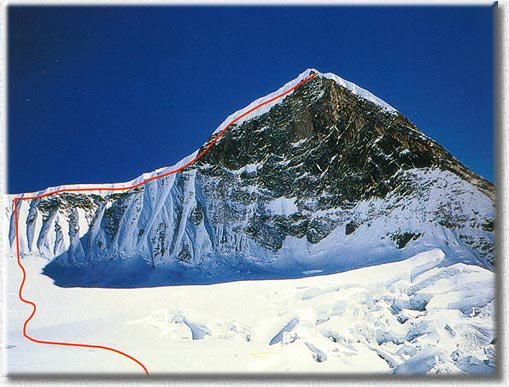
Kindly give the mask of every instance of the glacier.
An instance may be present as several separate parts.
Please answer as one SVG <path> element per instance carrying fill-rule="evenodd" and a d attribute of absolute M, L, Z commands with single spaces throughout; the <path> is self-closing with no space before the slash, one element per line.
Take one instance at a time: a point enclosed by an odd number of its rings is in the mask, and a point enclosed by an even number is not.
<path fill-rule="evenodd" d="M 66 288 L 54 286 L 51 279 L 40 274 L 46 264 L 43 258 L 32 256 L 25 257 L 28 278 L 25 294 L 37 303 L 40 310 L 28 328 L 35 337 L 111 345 L 124 350 L 140 359 L 153 375 L 224 374 L 344 374 L 348 375 L 387 374 L 494 375 L 496 367 L 495 296 L 494 272 L 477 266 L 459 263 L 443 267 L 445 256 L 441 250 L 433 249 L 403 261 L 362 268 L 343 273 L 288 280 L 240 281 L 217 284 L 128 289 Z M 34 345 L 20 335 L 25 313 L 10 313 L 6 333 L 6 372 L 11 376 L 31 374 L 82 374 L 141 375 L 140 369 L 133 363 L 115 355 L 103 352 Z M 6 266 L 9 281 L 6 302 L 9 310 L 21 311 L 16 295 L 21 273 L 11 260 Z"/>

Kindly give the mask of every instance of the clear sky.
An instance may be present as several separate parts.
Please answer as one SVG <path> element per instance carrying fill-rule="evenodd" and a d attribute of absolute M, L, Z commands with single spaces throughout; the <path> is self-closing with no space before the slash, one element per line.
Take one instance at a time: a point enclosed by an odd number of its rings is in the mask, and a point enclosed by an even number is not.
<path fill-rule="evenodd" d="M 333 72 L 369 90 L 396 108 L 469 167 L 490 180 L 494 180 L 493 136 L 494 126 L 493 59 L 494 7 L 269 7 L 130 7 L 53 7 L 11 7 L 8 13 L 8 191 L 12 193 L 34 191 L 61 184 L 122 182 L 134 178 L 142 173 L 173 164 L 199 147 L 228 115 L 277 88 L 311 66 L 325 72 Z"/>

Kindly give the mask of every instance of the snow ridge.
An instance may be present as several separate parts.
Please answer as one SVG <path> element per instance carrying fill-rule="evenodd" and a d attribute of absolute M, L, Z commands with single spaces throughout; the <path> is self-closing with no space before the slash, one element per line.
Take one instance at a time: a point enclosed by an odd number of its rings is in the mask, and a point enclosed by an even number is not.
<path fill-rule="evenodd" d="M 185 164 L 197 156 L 199 149 L 190 154 L 172 166 L 163 167 L 143 174 L 130 181 L 118 183 L 90 184 L 74 184 L 49 187 L 43 190 L 29 193 L 7 195 L 7 198 L 11 200 L 15 197 L 19 198 L 43 195 L 56 191 L 69 189 L 84 188 L 88 189 L 107 188 L 115 189 L 116 188 L 127 188 L 131 186 L 153 177 L 164 174 Z M 218 133 L 226 126 L 235 119 L 256 106 L 290 89 L 302 81 L 310 75 L 313 70 L 309 69 L 302 73 L 295 79 L 287 83 L 282 87 L 275 91 L 254 101 L 245 107 L 228 116 L 217 128 L 212 134 L 213 135 Z M 240 124 L 257 116 L 268 112 L 272 107 L 281 102 L 283 97 L 263 106 L 242 118 L 235 124 Z M 291 95 L 292 92 L 285 95 Z"/>
<path fill-rule="evenodd" d="M 257 105 L 262 103 L 270 99 L 279 94 L 283 93 L 311 75 L 311 74 L 316 72 L 317 76 L 333 80 L 341 86 L 349 90 L 354 94 L 379 106 L 388 112 L 397 113 L 397 110 L 387 103 L 367 90 L 333 73 L 322 73 L 313 68 L 307 69 L 294 79 L 275 91 L 254 101 L 243 109 L 241 109 L 227 117 L 214 132 L 214 134 L 219 132 L 223 127 L 236 118 Z M 274 106 L 281 102 L 283 99 L 278 99 L 260 108 L 244 117 L 235 123 L 240 124 L 253 118 L 261 115 L 269 111 Z"/>
<path fill-rule="evenodd" d="M 213 135 L 218 133 L 227 125 L 251 109 L 285 92 L 301 82 L 313 73 L 325 78 L 333 80 L 341 86 L 346 88 L 354 94 L 375 104 L 387 111 L 395 113 L 398 111 L 385 102 L 368 91 L 351 82 L 344 79 L 333 73 L 320 73 L 317 69 L 309 68 L 300 74 L 294 79 L 275 91 L 265 96 L 259 98 L 243 108 L 228 116 L 217 128 L 212 134 Z M 113 189 L 124 188 L 128 188 L 145 180 L 160 175 L 164 174 L 185 164 L 194 158 L 198 153 L 198 149 L 192 153 L 173 165 L 160 168 L 150 172 L 147 172 L 127 182 L 94 184 L 72 184 L 49 187 L 43 190 L 34 192 L 17 194 L 6 195 L 6 199 L 10 202 L 15 197 L 19 198 L 44 195 L 56 191 L 71 189 L 87 189 L 108 188 Z M 271 110 L 274 106 L 282 102 L 284 96 L 271 102 L 259 108 L 237 121 L 235 125 L 239 125 L 244 122 L 266 113 Z M 293 91 L 285 95 L 285 97 L 293 93 Z"/>
<path fill-rule="evenodd" d="M 320 75 L 328 79 L 333 80 L 341 86 L 346 88 L 352 92 L 352 93 L 381 107 L 385 110 L 392 113 L 397 113 L 396 109 L 384 101 L 367 90 L 362 88 L 355 84 L 340 77 L 333 73 L 325 73 Z"/>

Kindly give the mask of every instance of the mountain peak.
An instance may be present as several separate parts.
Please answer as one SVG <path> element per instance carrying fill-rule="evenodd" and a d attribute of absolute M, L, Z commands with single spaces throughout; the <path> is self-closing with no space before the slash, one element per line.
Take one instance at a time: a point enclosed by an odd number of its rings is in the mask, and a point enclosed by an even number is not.
<path fill-rule="evenodd" d="M 393 107 L 367 90 L 333 73 L 323 73 L 314 68 L 308 68 L 292 80 L 273 92 L 257 99 L 245 107 L 228 116 L 217 128 L 213 133 L 213 135 L 222 130 L 227 124 L 241 116 L 244 118 L 235 122 L 239 124 L 267 112 L 274 106 L 280 103 L 282 99 L 276 99 L 266 104 L 265 103 L 275 97 L 284 93 L 309 78 L 312 74 L 316 74 L 316 77 L 333 80 L 335 83 L 351 92 L 351 93 L 380 107 L 386 112 L 397 113 L 398 111 Z M 255 107 L 261 104 L 264 106 L 258 108 L 249 114 L 245 115 L 245 113 L 251 111 Z"/>
<path fill-rule="evenodd" d="M 126 191 L 125 184 L 112 185 L 112 191 L 99 193 L 69 192 L 19 203 L 19 229 L 21 253 L 55 258 L 53 275 L 67 266 L 83 268 L 83 277 L 74 284 L 91 279 L 102 285 L 88 270 L 98 263 L 117 266 L 122 272 L 127 258 L 134 260 L 128 265 L 137 271 L 141 263 L 150 275 L 157 266 L 168 271 L 168 277 L 155 275 L 152 283 L 163 284 L 177 272 L 194 280 L 194 276 L 240 275 L 243 279 L 274 272 L 295 275 L 317 267 L 329 272 L 407 258 L 431 246 L 442 249 L 451 261 L 472 262 L 489 268 L 494 261 L 494 210 L 491 185 L 465 167 L 436 142 L 427 137 L 402 115 L 371 93 L 336 75 L 308 69 L 273 93 L 259 99 L 228 117 L 218 129 L 223 135 L 213 136 L 197 153 L 204 155 L 191 164 L 197 152 L 177 165 L 186 167 L 171 175 L 166 168 L 150 173 L 150 181 Z M 124 286 L 132 278 L 121 272 L 115 285 Z M 14 243 L 15 227 L 11 216 L 10 243 Z M 144 278 L 136 276 L 142 285 L 147 285 Z"/>
<path fill-rule="evenodd" d="M 397 113 L 397 110 L 386 102 L 369 91 L 363 88 L 352 82 L 345 79 L 334 73 L 329 72 L 327 73 L 323 73 L 314 68 L 308 68 L 297 77 L 295 81 L 299 82 L 303 79 L 305 79 L 314 73 L 319 77 L 321 77 L 335 81 L 337 84 L 347 89 L 355 95 L 359 97 L 367 100 L 379 106 L 388 112 Z"/>

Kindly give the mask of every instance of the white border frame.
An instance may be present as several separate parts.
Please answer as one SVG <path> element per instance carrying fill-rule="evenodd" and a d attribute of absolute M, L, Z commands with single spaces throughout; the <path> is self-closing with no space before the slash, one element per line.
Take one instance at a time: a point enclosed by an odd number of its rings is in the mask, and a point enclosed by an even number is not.
<path fill-rule="evenodd" d="M 427 376 L 416 378 L 398 378 L 393 376 L 339 377 L 328 377 L 312 376 L 304 378 L 264 377 L 257 379 L 253 377 L 171 377 L 146 379 L 130 378 L 71 377 L 59 378 L 28 377 L 24 378 L 0 378 L 0 386 L 15 385 L 45 386 L 50 385 L 64 385 L 140 386 L 172 382 L 183 386 L 235 386 L 240 384 L 245 386 L 266 385 L 310 385 L 331 386 L 340 383 L 350 386 L 382 386 L 431 385 L 448 387 L 453 386 L 472 386 L 479 385 L 488 386 L 505 385 L 509 378 L 509 367 L 506 360 L 507 346 L 509 336 L 506 327 L 509 316 L 508 306 L 506 301 L 504 283 L 509 280 L 509 276 L 505 262 L 507 247 L 505 240 L 507 221 L 509 214 L 509 174 L 505 173 L 509 162 L 507 135 L 509 116 L 506 82 L 509 72 L 509 47 L 507 41 L 509 37 L 507 0 L 499 0 L 496 24 L 496 72 L 495 81 L 496 129 L 495 144 L 497 159 L 496 184 L 497 202 L 497 306 L 498 342 L 497 346 L 498 378 L 437 377 Z M 210 0 L 206 1 L 186 0 L 165 1 L 149 0 L 142 1 L 130 0 L 50 0 L 46 1 L 20 0 L 0 0 L 0 37 L 3 47 L 0 56 L 0 135 L 0 195 L 6 192 L 7 151 L 6 147 L 7 99 L 7 6 L 12 5 L 199 5 L 391 5 L 417 6 L 422 5 L 468 5 L 493 4 L 493 1 L 460 1 L 392 0 L 387 1 L 373 0 L 343 1 L 325 0 L 319 1 L 307 0 L 279 1 L 264 0 L 252 1 Z M 5 241 L 0 241 L 0 256 L 4 265 Z M 0 212 L 0 228 L 5 219 Z M 0 208 L 3 208 L 4 195 L 1 195 Z M 0 333 L 3 339 L 4 328 L 1 324 Z M 0 298 L 0 305 L 4 311 L 3 298 Z M 3 275 L 0 281 L 3 290 Z M 1 361 L 4 352 L 2 347 Z"/>

